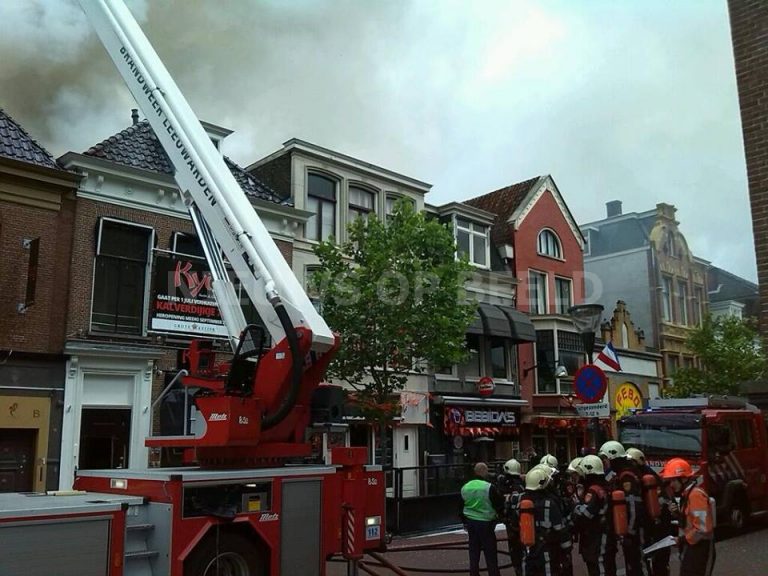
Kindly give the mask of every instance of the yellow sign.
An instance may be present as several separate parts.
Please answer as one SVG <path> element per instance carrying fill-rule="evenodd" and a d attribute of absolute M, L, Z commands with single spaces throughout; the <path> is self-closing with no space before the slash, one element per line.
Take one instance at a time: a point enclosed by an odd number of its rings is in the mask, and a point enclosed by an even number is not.
<path fill-rule="evenodd" d="M 629 382 L 626 382 L 619 386 L 614 397 L 615 416 L 617 420 L 622 417 L 629 414 L 631 409 L 641 409 L 643 404 L 642 395 L 637 386 Z"/>

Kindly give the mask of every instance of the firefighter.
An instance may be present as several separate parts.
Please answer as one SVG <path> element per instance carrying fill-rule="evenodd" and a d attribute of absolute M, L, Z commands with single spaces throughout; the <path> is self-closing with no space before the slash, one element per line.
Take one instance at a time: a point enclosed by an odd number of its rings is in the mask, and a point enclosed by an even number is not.
<path fill-rule="evenodd" d="M 462 515 L 462 519 L 468 533 L 470 576 L 480 576 L 479 566 L 480 554 L 484 554 L 489 576 L 501 576 L 498 566 L 497 547 L 495 529 L 497 516 L 503 512 L 504 499 L 493 484 L 488 481 L 489 472 L 487 464 L 480 462 L 474 466 L 475 477 L 464 485 L 461 490 L 461 494 L 464 505 Z"/>
<path fill-rule="evenodd" d="M 671 458 L 664 466 L 661 473 L 663 480 L 668 483 L 676 495 L 682 499 L 679 509 L 676 505 L 671 506 L 672 513 L 677 515 L 681 525 L 680 534 L 677 538 L 681 559 L 680 576 L 711 576 L 715 559 L 713 507 L 707 494 L 697 483 L 695 475 L 689 463 L 681 458 Z"/>
<path fill-rule="evenodd" d="M 567 480 L 566 491 L 574 505 L 581 503 L 584 493 L 584 488 L 583 484 L 582 471 L 579 465 L 583 458 L 581 457 L 577 457 L 570 462 L 566 471 Z"/>
<path fill-rule="evenodd" d="M 575 507 L 574 516 L 579 528 L 579 540 L 580 552 L 587 567 L 589 576 L 616 576 L 616 541 L 613 529 L 610 508 L 610 498 L 602 460 L 596 455 L 587 455 L 581 461 L 579 465 L 584 475 L 585 492 L 583 502 Z"/>
<path fill-rule="evenodd" d="M 655 480 L 654 485 L 644 487 L 644 499 L 658 498 L 658 512 L 654 515 L 646 514 L 646 520 L 643 529 L 644 536 L 643 547 L 647 547 L 669 535 L 675 535 L 675 528 L 672 523 L 672 516 L 668 505 L 673 501 L 662 488 L 662 480 L 653 468 L 648 465 L 643 452 L 637 448 L 631 447 L 626 450 L 628 458 L 632 459 L 637 467 L 645 485 L 645 478 L 651 476 Z M 646 561 L 647 571 L 650 576 L 670 576 L 669 564 L 671 553 L 670 548 L 664 548 L 657 551 Z"/>
<path fill-rule="evenodd" d="M 545 464 L 551 468 L 557 470 L 559 465 L 559 463 L 556 457 L 550 454 L 546 454 L 540 459 L 540 464 Z"/>
<path fill-rule="evenodd" d="M 526 474 L 525 481 L 526 490 L 521 500 L 531 500 L 533 504 L 533 524 L 534 534 L 522 534 L 523 541 L 533 543 L 527 547 L 524 560 L 525 576 L 551 576 L 563 574 L 570 566 L 570 552 L 572 545 L 570 534 L 565 525 L 557 498 L 546 488 L 552 483 L 552 476 L 546 466 L 541 465 L 533 468 Z"/>
<path fill-rule="evenodd" d="M 609 483 L 613 483 L 615 479 L 616 473 L 614 460 L 620 463 L 619 459 L 626 459 L 626 451 L 624 447 L 620 442 L 613 440 L 604 443 L 600 448 L 597 455 L 602 459 L 605 472 L 605 478 Z"/>
<path fill-rule="evenodd" d="M 615 456 L 611 461 L 616 477 L 615 481 L 616 487 L 624 492 L 627 509 L 627 523 L 628 533 L 620 540 L 625 561 L 626 576 L 643 576 L 644 572 L 643 568 L 642 545 L 647 541 L 645 532 L 648 527 L 648 517 L 645 506 L 642 480 L 643 476 L 643 469 L 636 459 L 631 455 L 639 456 L 631 448 L 626 451 L 625 457 Z"/>
<path fill-rule="evenodd" d="M 499 475 L 497 482 L 499 491 L 504 498 L 504 510 L 503 519 L 506 529 L 511 563 L 517 576 L 522 576 L 523 572 L 522 563 L 524 551 L 520 538 L 520 531 L 518 511 L 518 505 L 525 488 L 522 476 L 522 468 L 520 462 L 515 459 L 511 459 L 503 464 L 503 473 Z"/>

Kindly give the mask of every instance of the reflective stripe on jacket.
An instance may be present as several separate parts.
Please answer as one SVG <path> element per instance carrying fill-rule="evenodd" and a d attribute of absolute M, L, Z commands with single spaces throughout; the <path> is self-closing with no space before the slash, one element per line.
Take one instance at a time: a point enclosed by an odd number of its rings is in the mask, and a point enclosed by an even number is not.
<path fill-rule="evenodd" d="M 461 490 L 461 495 L 464 502 L 463 514 L 467 519 L 482 521 L 491 521 L 495 519 L 497 515 L 490 498 L 490 494 L 491 484 L 485 480 L 477 479 L 473 479 L 465 484 Z"/>
<path fill-rule="evenodd" d="M 696 486 L 690 486 L 685 491 L 683 495 L 683 513 L 685 517 L 684 536 L 689 545 L 693 545 L 704 539 L 713 539 L 713 517 L 708 496 L 702 489 Z"/>

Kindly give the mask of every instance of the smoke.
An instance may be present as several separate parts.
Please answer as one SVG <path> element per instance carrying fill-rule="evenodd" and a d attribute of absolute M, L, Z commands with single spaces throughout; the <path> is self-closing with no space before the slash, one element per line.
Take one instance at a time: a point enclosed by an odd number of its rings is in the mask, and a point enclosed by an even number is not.
<path fill-rule="evenodd" d="M 152 2 L 129 2 L 130 8 L 199 118 L 237 131 L 226 143 L 228 153 L 245 165 L 278 147 L 283 141 L 295 136 L 340 149 L 354 149 L 355 156 L 365 157 L 367 153 L 354 145 L 359 140 L 396 147 L 402 157 L 429 137 L 434 106 L 420 94 L 432 92 L 429 57 L 435 53 L 423 41 L 429 39 L 429 14 L 404 2 L 379 3 L 354 1 L 192 2 L 180 0 L 160 0 Z M 130 109 L 136 106 L 75 0 L 26 1 L 12 0 L 0 4 L 0 105 L 56 156 L 70 150 L 80 152 L 130 124 Z M 412 132 L 414 116 L 425 123 L 416 142 Z M 409 58 L 415 61 L 406 71 L 400 65 Z M 416 15 L 419 21 L 409 21 L 409 15 Z"/>

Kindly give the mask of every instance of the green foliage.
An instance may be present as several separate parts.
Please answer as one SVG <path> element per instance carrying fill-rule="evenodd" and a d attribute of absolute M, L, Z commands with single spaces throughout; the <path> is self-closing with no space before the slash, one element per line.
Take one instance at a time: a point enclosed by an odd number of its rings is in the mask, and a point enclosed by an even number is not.
<path fill-rule="evenodd" d="M 674 384 L 669 393 L 675 397 L 688 397 L 696 393 L 725 395 L 739 395 L 741 382 L 762 378 L 766 370 L 766 360 L 763 342 L 759 337 L 754 322 L 730 316 L 714 318 L 707 316 L 701 326 L 695 329 L 688 338 L 687 346 L 699 359 L 700 367 L 682 368 L 676 371 L 672 376 Z"/>
<path fill-rule="evenodd" d="M 381 420 L 392 417 L 399 407 L 391 405 L 392 393 L 402 389 L 410 373 L 421 373 L 429 366 L 445 366 L 461 361 L 465 355 L 465 333 L 476 312 L 477 304 L 469 301 L 463 288 L 471 273 L 467 261 L 456 261 L 454 238 L 445 226 L 416 212 L 409 202 L 399 201 L 385 223 L 376 218 L 358 219 L 349 226 L 349 241 L 339 246 L 330 241 L 321 243 L 315 251 L 320 260 L 320 269 L 312 275 L 310 287 L 319 293 L 324 319 L 341 337 L 341 348 L 328 370 L 329 376 L 348 383 L 358 391 L 356 396 L 369 416 Z"/>

